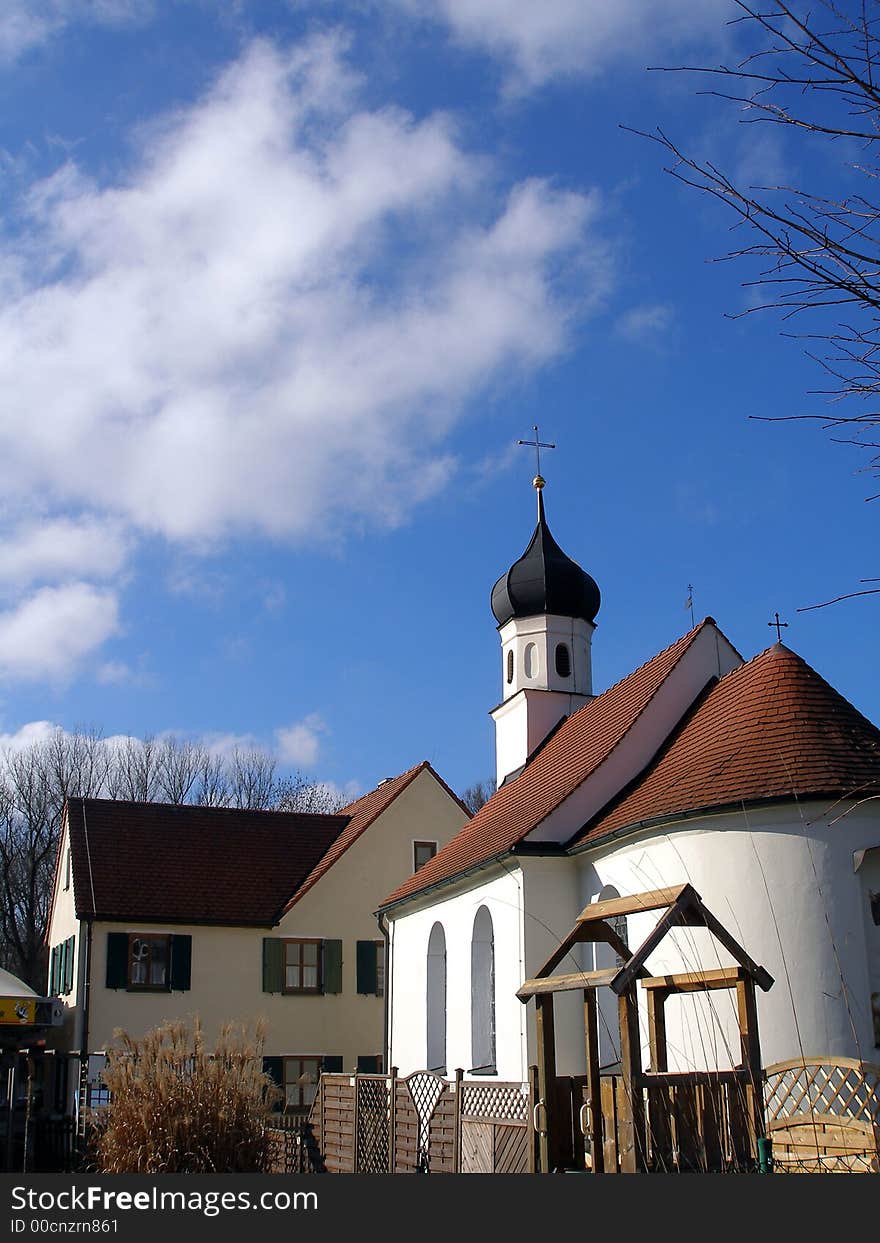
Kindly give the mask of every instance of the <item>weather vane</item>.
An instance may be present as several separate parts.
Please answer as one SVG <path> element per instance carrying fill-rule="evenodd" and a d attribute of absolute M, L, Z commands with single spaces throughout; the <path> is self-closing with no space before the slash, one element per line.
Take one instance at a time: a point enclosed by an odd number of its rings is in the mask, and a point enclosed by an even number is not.
<path fill-rule="evenodd" d="M 788 627 L 789 623 L 780 621 L 780 616 L 777 610 L 774 615 L 775 620 L 768 622 L 768 626 L 777 628 L 777 642 L 781 642 L 781 629 Z"/>
<path fill-rule="evenodd" d="M 537 424 L 532 426 L 535 434 L 534 440 L 518 440 L 517 444 L 534 448 L 536 455 L 536 475 L 533 483 L 536 489 L 540 491 L 543 487 L 545 482 L 541 474 L 540 448 L 555 449 L 556 447 L 555 443 L 540 441 L 538 425 Z"/>

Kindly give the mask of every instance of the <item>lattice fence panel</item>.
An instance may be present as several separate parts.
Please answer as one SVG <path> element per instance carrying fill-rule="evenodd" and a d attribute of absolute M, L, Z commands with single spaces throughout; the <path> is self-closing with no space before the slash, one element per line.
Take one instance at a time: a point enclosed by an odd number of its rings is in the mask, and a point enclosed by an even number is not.
<path fill-rule="evenodd" d="M 875 1126 L 880 1126 L 880 1067 L 830 1060 L 805 1061 L 801 1064 L 782 1064 L 767 1069 L 765 1087 L 765 1105 L 768 1122 L 808 1113 L 823 1114 L 855 1118 Z"/>
<path fill-rule="evenodd" d="M 388 1144 L 389 1140 L 390 1104 L 389 1081 L 384 1077 L 364 1077 L 358 1076 L 356 1080 L 357 1102 L 356 1170 L 360 1173 L 387 1173 L 389 1164 Z"/>
<path fill-rule="evenodd" d="M 528 1121 L 529 1101 L 528 1090 L 520 1084 L 498 1083 L 481 1083 L 463 1082 L 461 1086 L 462 1098 L 462 1118 L 487 1120 L 493 1119 L 526 1123 Z"/>

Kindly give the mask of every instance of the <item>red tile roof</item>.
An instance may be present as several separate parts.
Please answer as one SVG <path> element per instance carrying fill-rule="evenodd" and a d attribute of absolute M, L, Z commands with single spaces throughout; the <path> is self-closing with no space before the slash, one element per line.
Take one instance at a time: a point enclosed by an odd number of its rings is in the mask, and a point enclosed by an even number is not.
<path fill-rule="evenodd" d="M 288 898 L 347 827 L 349 817 L 90 799 L 71 799 L 68 803 L 74 897 L 78 917 L 95 916 L 102 919 L 259 925 L 272 926 Z"/>
<path fill-rule="evenodd" d="M 711 619 L 706 619 L 682 638 L 566 719 L 516 779 L 502 786 L 448 845 L 384 900 L 383 908 L 459 875 L 509 851 L 553 811 L 611 754 L 698 634 Z"/>
<path fill-rule="evenodd" d="M 397 777 L 386 779 L 376 788 L 343 808 L 340 814 L 351 817 L 348 825 L 298 888 L 285 906 L 285 912 L 303 897 L 308 891 L 375 820 L 421 772 L 428 771 L 469 816 L 468 810 L 435 771 L 426 760 Z"/>
<path fill-rule="evenodd" d="M 880 791 L 880 731 L 795 653 L 779 643 L 728 674 L 713 686 L 647 769 L 612 806 L 593 819 L 579 843 L 595 841 L 619 829 L 706 808 L 807 795 L 857 796 Z"/>

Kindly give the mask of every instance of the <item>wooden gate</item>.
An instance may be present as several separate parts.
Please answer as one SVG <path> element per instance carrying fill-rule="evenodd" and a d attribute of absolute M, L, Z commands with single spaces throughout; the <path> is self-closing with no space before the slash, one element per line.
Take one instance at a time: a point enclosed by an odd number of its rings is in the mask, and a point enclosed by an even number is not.
<path fill-rule="evenodd" d="M 530 1118 L 531 1114 L 529 1089 L 522 1084 L 461 1083 L 460 1144 L 460 1173 L 529 1173 L 531 1137 Z"/>
<path fill-rule="evenodd" d="M 308 1131 L 324 1169 L 331 1173 L 526 1173 L 534 1170 L 534 1145 L 531 1124 L 533 1094 L 529 1084 L 464 1081 L 462 1070 L 450 1081 L 425 1070 L 400 1079 L 393 1069 L 390 1076 L 323 1074 L 308 1121 Z"/>

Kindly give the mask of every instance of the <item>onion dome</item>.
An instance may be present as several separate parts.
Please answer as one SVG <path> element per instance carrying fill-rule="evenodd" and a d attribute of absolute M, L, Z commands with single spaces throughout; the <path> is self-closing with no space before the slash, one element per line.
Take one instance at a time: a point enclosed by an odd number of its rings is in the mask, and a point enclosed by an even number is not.
<path fill-rule="evenodd" d="M 544 480 L 537 476 L 534 483 L 538 493 L 538 522 L 531 540 L 522 557 L 496 582 L 491 594 L 491 608 L 500 627 L 512 619 L 545 614 L 583 619 L 592 624 L 599 610 L 601 598 L 599 589 L 594 579 L 564 553 L 552 536 L 546 522 L 542 492 Z"/>

